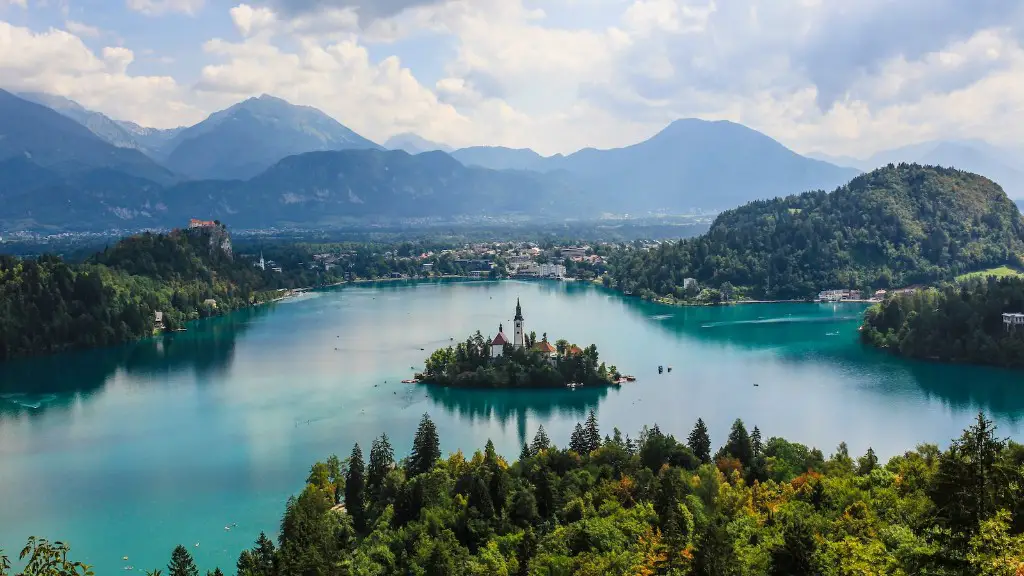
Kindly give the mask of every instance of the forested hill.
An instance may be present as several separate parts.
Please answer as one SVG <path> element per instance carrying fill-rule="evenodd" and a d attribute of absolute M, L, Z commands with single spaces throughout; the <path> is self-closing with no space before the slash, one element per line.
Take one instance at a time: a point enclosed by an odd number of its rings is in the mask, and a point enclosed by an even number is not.
<path fill-rule="evenodd" d="M 81 264 L 70 264 L 55 256 L 45 255 L 31 260 L 0 255 L 0 360 L 72 349 L 111 345 L 152 335 L 155 325 L 155 312 L 161 311 L 166 328 L 180 327 L 186 321 L 227 311 L 269 299 L 275 295 L 278 288 L 310 284 L 313 280 L 298 273 L 282 274 L 256 269 L 251 263 L 237 262 L 232 257 L 228 233 L 221 225 L 212 228 L 159 234 L 144 234 L 127 238 Z"/>
<path fill-rule="evenodd" d="M 864 342 L 902 356 L 951 362 L 964 362 L 1024 368 L 1024 330 L 1007 330 L 1003 323 L 1002 313 L 1024 313 L 1024 278 L 987 276 L 980 278 L 971 278 L 936 289 L 896 295 L 872 307 L 866 312 L 860 336 Z"/>
<path fill-rule="evenodd" d="M 804 298 L 828 288 L 879 289 L 950 279 L 962 273 L 1007 264 L 1020 268 L 1024 254 L 1024 221 L 1019 210 L 998 185 L 982 176 L 956 170 L 911 164 L 884 167 L 858 177 L 833 192 L 820 191 L 756 202 L 720 214 L 705 235 L 676 243 L 666 243 L 652 250 L 626 250 L 613 259 L 609 285 L 644 296 L 683 296 L 683 278 L 693 277 L 703 285 L 719 286 L 727 282 L 753 297 Z"/>

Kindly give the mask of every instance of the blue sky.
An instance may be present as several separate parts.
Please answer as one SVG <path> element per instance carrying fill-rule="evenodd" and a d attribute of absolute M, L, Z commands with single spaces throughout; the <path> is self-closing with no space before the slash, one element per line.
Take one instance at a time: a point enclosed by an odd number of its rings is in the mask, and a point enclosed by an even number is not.
<path fill-rule="evenodd" d="M 533 148 L 544 153 L 569 152 L 585 146 L 616 147 L 646 138 L 679 117 L 735 120 L 762 131 L 798 151 L 865 156 L 875 151 L 932 139 L 982 138 L 1002 145 L 1020 145 L 1019 127 L 1024 121 L 1024 3 L 1012 0 L 489 0 L 0 0 L 0 88 L 54 92 L 111 116 L 160 127 L 189 124 L 242 99 L 266 93 L 322 109 L 361 134 L 379 141 L 405 131 L 452 145 L 491 144 Z"/>

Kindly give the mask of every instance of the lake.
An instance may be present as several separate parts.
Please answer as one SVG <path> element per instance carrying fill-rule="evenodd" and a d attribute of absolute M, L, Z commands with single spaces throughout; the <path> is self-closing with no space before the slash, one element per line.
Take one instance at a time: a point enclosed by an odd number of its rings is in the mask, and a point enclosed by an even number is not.
<path fill-rule="evenodd" d="M 1024 399 L 1021 372 L 903 361 L 860 346 L 857 334 L 863 304 L 756 304 L 725 307 L 677 308 L 651 304 L 578 282 L 500 282 L 369 283 L 316 293 L 193 325 L 186 332 L 118 348 L 0 363 L 0 548 L 17 553 L 31 534 L 71 543 L 72 557 L 95 565 L 98 574 L 112 574 L 131 564 L 137 571 L 165 567 L 175 544 L 184 544 L 193 552 L 203 573 L 217 565 L 232 574 L 239 551 L 250 546 L 261 530 L 275 535 L 286 499 L 301 489 L 311 463 L 335 453 L 344 458 L 358 441 L 367 455 L 372 438 L 386 431 L 399 456 L 405 456 L 422 413 L 429 413 L 437 425 L 444 453 L 461 448 L 468 456 L 491 438 L 502 453 L 514 458 L 542 424 L 554 442 L 566 446 L 572 427 L 594 409 L 604 433 L 617 427 L 635 438 L 643 425 L 654 423 L 683 439 L 699 416 L 707 422 L 717 449 L 735 418 L 760 428 L 764 437 L 779 436 L 821 448 L 827 455 L 844 439 L 856 456 L 871 446 L 884 458 L 924 442 L 947 445 L 982 409 L 997 422 L 1000 434 L 1020 439 Z M 526 330 L 597 347 L 602 359 L 639 379 L 620 388 L 517 392 L 439 389 L 403 383 L 433 350 L 478 330 L 492 337 L 501 321 L 510 330 L 516 299 L 521 298 Z M 658 365 L 674 367 L 659 376 Z"/>

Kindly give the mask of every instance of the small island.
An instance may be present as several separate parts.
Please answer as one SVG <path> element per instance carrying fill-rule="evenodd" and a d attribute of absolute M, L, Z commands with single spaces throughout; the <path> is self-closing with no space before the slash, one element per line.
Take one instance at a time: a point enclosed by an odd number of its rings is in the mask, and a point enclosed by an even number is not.
<path fill-rule="evenodd" d="M 522 307 L 517 299 L 514 321 L 514 335 L 510 342 L 500 324 L 495 338 L 485 338 L 480 331 L 454 346 L 438 349 L 427 358 L 425 372 L 416 375 L 417 380 L 423 383 L 450 387 L 473 388 L 551 388 L 618 385 L 625 379 L 614 366 L 609 367 L 600 361 L 596 346 L 592 344 L 583 349 L 563 339 L 551 344 L 545 332 L 539 341 L 535 333 L 525 334 Z"/>

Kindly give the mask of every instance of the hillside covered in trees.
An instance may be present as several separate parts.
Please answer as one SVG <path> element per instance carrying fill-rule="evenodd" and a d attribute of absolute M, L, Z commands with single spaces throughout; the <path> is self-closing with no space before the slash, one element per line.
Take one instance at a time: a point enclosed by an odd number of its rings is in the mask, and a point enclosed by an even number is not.
<path fill-rule="evenodd" d="M 1024 312 L 1024 279 L 1014 277 L 973 278 L 939 288 L 892 296 L 867 310 L 860 335 L 864 342 L 902 356 L 957 362 L 964 362 L 1024 368 L 1024 330 L 1005 330 L 1001 314 Z"/>
<path fill-rule="evenodd" d="M 345 461 L 333 456 L 312 466 L 303 491 L 287 503 L 276 543 L 262 533 L 252 549 L 241 552 L 236 565 L 239 576 L 345 575 L 508 576 L 580 575 L 585 576 L 883 576 L 1017 576 L 1024 571 L 1024 446 L 1001 439 L 983 415 L 945 450 L 923 444 L 882 464 L 871 449 L 856 459 L 842 443 L 828 459 L 819 450 L 775 437 L 765 440 L 756 426 L 750 433 L 739 419 L 716 454 L 704 423 L 700 419 L 684 442 L 653 426 L 634 440 L 618 431 L 602 436 L 593 412 L 585 423 L 578 424 L 566 448 L 557 448 L 541 427 L 515 463 L 504 460 L 490 443 L 467 459 L 460 451 L 442 459 L 435 424 L 424 414 L 409 457 L 399 462 L 386 434 L 373 442 L 366 461 L 358 443 Z M 199 570 L 186 548 L 177 546 L 167 566 L 167 576 L 198 576 Z M 32 541 L 25 554 L 45 558 L 62 551 L 47 542 Z M 28 576 L 54 573 L 28 570 Z"/>
<path fill-rule="evenodd" d="M 682 299 L 695 296 L 684 291 L 684 278 L 693 277 L 703 286 L 735 286 L 738 293 L 758 298 L 806 298 L 826 288 L 884 289 L 951 279 L 962 273 L 1008 264 L 1020 268 L 1024 262 L 1024 221 L 1019 210 L 998 185 L 981 176 L 952 169 L 909 164 L 891 165 L 862 175 L 831 193 L 819 191 L 751 203 L 720 214 L 705 235 L 648 249 L 626 249 L 610 261 L 606 285 L 646 297 L 667 296 Z"/>
<path fill-rule="evenodd" d="M 152 335 L 155 327 L 155 312 L 162 312 L 163 325 L 170 329 L 180 327 L 184 322 L 272 299 L 280 288 L 303 286 L 314 279 L 302 273 L 279 274 L 254 268 L 251 263 L 237 261 L 232 257 L 230 239 L 226 230 L 220 225 L 211 228 L 156 234 L 149 233 L 128 237 L 79 264 L 71 264 L 58 257 L 47 255 L 29 259 L 0 255 L 0 359 L 115 344 Z"/>

